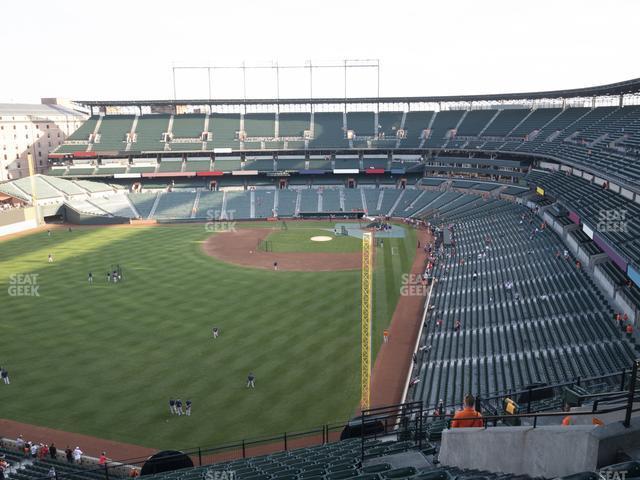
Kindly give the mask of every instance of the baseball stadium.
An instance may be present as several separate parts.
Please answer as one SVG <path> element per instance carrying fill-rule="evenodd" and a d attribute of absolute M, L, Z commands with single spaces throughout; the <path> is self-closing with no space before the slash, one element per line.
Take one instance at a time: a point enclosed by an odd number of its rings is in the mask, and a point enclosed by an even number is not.
<path fill-rule="evenodd" d="M 28 152 L 29 175 L 0 182 L 0 365 L 1 369 L 0 473 L 10 480 L 113 480 L 143 476 L 153 480 L 500 480 L 514 479 L 621 480 L 640 477 L 640 79 L 569 89 L 469 95 L 347 96 L 345 60 L 345 97 L 292 98 L 74 99 L 70 106 L 86 115 L 47 156 L 44 171 Z"/>

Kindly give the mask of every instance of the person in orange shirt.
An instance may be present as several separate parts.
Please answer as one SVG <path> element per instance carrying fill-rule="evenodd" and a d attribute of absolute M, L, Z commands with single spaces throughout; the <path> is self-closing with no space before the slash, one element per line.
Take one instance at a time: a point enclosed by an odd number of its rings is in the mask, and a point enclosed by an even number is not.
<path fill-rule="evenodd" d="M 571 415 L 568 413 L 572 410 L 571 409 L 570 405 L 565 403 L 563 407 L 563 411 L 567 413 L 567 416 L 564 417 L 561 424 L 564 426 L 568 426 L 573 424 L 573 419 Z"/>
<path fill-rule="evenodd" d="M 385 329 L 383 332 L 383 339 L 384 343 L 388 343 L 389 339 L 389 331 Z"/>
<path fill-rule="evenodd" d="M 464 403 L 464 408 L 456 413 L 451 423 L 451 428 L 464 428 L 483 427 L 484 424 L 481 413 L 475 410 L 475 399 L 473 395 L 469 394 L 465 396 Z"/>

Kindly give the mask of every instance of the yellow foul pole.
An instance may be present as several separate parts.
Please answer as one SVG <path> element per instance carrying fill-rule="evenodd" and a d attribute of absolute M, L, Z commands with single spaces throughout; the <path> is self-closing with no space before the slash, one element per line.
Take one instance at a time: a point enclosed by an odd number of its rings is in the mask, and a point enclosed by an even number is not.
<path fill-rule="evenodd" d="M 33 158 L 31 153 L 27 153 L 27 157 L 30 179 L 31 192 L 32 198 L 32 205 L 34 208 L 37 225 L 41 223 L 41 219 L 38 202 L 37 193 L 36 182 L 35 171 L 33 163 Z"/>
<path fill-rule="evenodd" d="M 371 345 L 371 316 L 372 304 L 371 300 L 372 282 L 372 257 L 373 249 L 372 244 L 373 237 L 371 232 L 364 232 L 362 242 L 361 299 L 361 410 L 369 409 L 370 405 Z"/>

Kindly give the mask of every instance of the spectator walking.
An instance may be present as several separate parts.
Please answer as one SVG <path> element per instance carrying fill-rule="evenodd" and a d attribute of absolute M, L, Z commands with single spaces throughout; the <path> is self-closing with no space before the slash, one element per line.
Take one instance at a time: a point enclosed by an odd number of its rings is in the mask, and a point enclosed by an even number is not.
<path fill-rule="evenodd" d="M 104 466 L 106 465 L 107 461 L 106 452 L 102 451 L 99 457 L 99 465 Z"/>
<path fill-rule="evenodd" d="M 83 451 L 77 446 L 76 447 L 73 451 L 73 457 L 74 463 L 81 464 L 82 460 Z"/>
<path fill-rule="evenodd" d="M 483 427 L 484 423 L 482 419 L 482 415 L 475 409 L 475 399 L 473 395 L 467 394 L 464 400 L 464 408 L 455 413 L 453 420 L 451 423 L 451 428 L 472 428 Z"/>
<path fill-rule="evenodd" d="M 49 470 L 47 475 L 49 479 L 55 479 L 57 478 L 57 474 L 55 468 L 56 467 L 51 466 Z"/>
<path fill-rule="evenodd" d="M 65 456 L 67 460 L 68 463 L 72 463 L 73 461 L 73 455 L 72 451 L 68 445 L 65 450 Z"/>
<path fill-rule="evenodd" d="M 49 447 L 49 454 L 51 459 L 55 460 L 57 457 L 57 449 L 54 443 L 51 443 Z"/>

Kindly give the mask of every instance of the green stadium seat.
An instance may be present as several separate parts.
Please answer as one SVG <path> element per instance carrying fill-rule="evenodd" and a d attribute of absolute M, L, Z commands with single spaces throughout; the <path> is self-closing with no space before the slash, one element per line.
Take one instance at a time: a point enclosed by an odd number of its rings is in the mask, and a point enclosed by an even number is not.
<path fill-rule="evenodd" d="M 381 473 L 381 477 L 388 479 L 409 478 L 416 474 L 417 470 L 413 467 L 403 467 L 399 468 L 390 470 Z"/>
<path fill-rule="evenodd" d="M 360 470 L 364 473 L 377 473 L 384 472 L 391 469 L 392 468 L 390 464 L 385 463 L 382 463 L 378 464 L 372 465 L 365 467 L 364 467 Z"/>
<path fill-rule="evenodd" d="M 417 480 L 452 480 L 456 477 L 452 477 L 450 473 L 446 470 L 433 470 L 429 471 L 420 473 L 414 477 Z"/>

